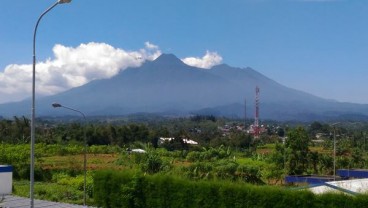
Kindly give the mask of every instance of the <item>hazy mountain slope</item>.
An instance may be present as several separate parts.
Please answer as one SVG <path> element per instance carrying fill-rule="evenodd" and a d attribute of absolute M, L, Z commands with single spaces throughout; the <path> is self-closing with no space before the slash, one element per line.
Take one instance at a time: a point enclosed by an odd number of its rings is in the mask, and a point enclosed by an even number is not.
<path fill-rule="evenodd" d="M 157 112 L 175 109 L 185 111 L 211 106 L 214 104 L 223 104 L 234 95 L 225 91 L 235 88 L 234 84 L 214 75 L 205 72 L 197 68 L 191 67 L 183 63 L 173 55 L 163 55 L 153 62 L 148 62 L 138 68 L 130 68 L 121 72 L 121 73 L 110 79 L 93 81 L 81 87 L 70 90 L 57 96 L 63 100 L 71 100 L 75 97 L 88 102 L 95 110 L 114 105 L 124 109 L 130 109 L 129 112 L 120 112 L 127 113 L 140 111 L 149 112 Z M 78 105 L 75 101 L 73 104 Z M 219 94 L 224 96 L 218 96 Z"/>
<path fill-rule="evenodd" d="M 325 119 L 331 119 L 341 117 L 341 116 L 345 117 L 366 118 L 364 117 L 355 116 L 358 114 L 366 115 L 368 112 L 368 105 L 348 103 L 343 103 L 331 100 L 324 99 L 301 91 L 286 87 L 274 81 L 254 70 L 250 68 L 236 68 L 223 64 L 213 67 L 210 71 L 211 73 L 232 81 L 236 83 L 244 89 L 244 97 L 247 101 L 247 115 L 253 118 L 254 114 L 255 86 L 259 86 L 261 91 L 260 95 L 261 103 L 261 117 L 282 120 L 302 120 Z M 242 105 L 237 107 L 230 115 L 234 115 L 238 111 L 237 116 L 242 117 L 244 114 L 244 100 Z M 215 112 L 229 112 L 228 106 L 219 106 L 212 110 Z M 206 109 L 207 113 L 211 111 L 210 109 Z"/>
<path fill-rule="evenodd" d="M 225 64 L 221 64 L 223 65 L 214 66 L 209 72 L 218 76 L 220 76 L 236 83 L 243 89 L 246 95 L 252 94 L 254 98 L 255 86 L 258 86 L 261 90 L 262 100 L 266 102 L 290 102 L 294 101 L 319 102 L 327 102 L 327 100 L 323 99 L 307 93 L 286 87 L 272 80 L 256 71 L 251 68 L 239 68 L 231 67 Z"/>
<path fill-rule="evenodd" d="M 56 102 L 78 109 L 89 115 L 122 115 L 140 112 L 174 114 L 187 115 L 191 113 L 200 113 L 242 117 L 244 113 L 244 99 L 247 99 L 248 117 L 253 116 L 255 87 L 259 85 L 261 92 L 261 118 L 267 118 L 281 120 L 307 120 L 352 115 L 356 118 L 365 118 L 368 112 L 368 105 L 362 105 L 336 102 L 320 98 L 307 93 L 286 87 L 270 79 L 250 68 L 235 68 L 224 64 L 216 66 L 209 70 L 188 66 L 172 54 L 163 54 L 154 61 L 144 63 L 141 67 L 126 69 L 110 79 L 95 80 L 87 84 L 64 92 L 59 94 L 36 99 L 36 116 L 70 114 L 74 113 L 59 109 L 52 109 L 51 103 Z M 6 116 L 19 115 L 30 115 L 30 99 L 20 102 L 0 105 L 0 115 Z"/>

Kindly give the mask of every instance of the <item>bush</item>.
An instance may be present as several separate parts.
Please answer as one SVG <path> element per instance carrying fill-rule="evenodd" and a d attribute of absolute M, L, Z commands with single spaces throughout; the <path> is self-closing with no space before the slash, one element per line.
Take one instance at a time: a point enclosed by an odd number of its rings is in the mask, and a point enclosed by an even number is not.
<path fill-rule="evenodd" d="M 98 207 L 155 208 L 177 207 L 184 208 L 194 208 L 198 207 L 203 208 L 224 207 L 235 208 L 252 207 L 263 208 L 270 207 L 281 208 L 286 207 L 290 208 L 331 207 L 365 207 L 368 201 L 368 195 L 362 195 L 354 197 L 340 194 L 335 194 L 315 195 L 310 192 L 304 191 L 287 190 L 279 187 L 262 186 L 258 186 L 222 181 L 194 181 L 159 175 L 147 175 L 143 176 L 141 173 L 124 171 L 125 172 L 101 171 L 96 173 L 94 182 L 95 202 Z"/>
<path fill-rule="evenodd" d="M 163 163 L 159 155 L 158 155 L 153 152 L 149 152 L 143 156 L 145 156 L 145 158 L 144 162 L 143 162 L 141 167 L 143 172 L 148 172 L 146 173 L 152 174 L 156 173 L 160 171 Z"/>
<path fill-rule="evenodd" d="M 261 179 L 261 171 L 259 167 L 252 166 L 248 165 L 240 165 L 237 167 L 237 171 L 236 171 L 239 178 L 246 182 L 256 184 L 263 184 L 263 182 Z"/>
<path fill-rule="evenodd" d="M 215 174 L 218 178 L 223 179 L 235 179 L 236 175 L 235 174 L 237 170 L 238 164 L 232 161 L 225 160 L 216 164 L 215 169 Z"/>
<path fill-rule="evenodd" d="M 184 172 L 184 175 L 190 179 L 209 179 L 213 177 L 212 174 L 213 167 L 211 163 L 205 162 L 196 162 L 187 167 L 182 167 L 182 171 Z"/>
<path fill-rule="evenodd" d="M 68 187 L 72 187 L 75 190 L 84 191 L 84 175 L 79 175 L 74 177 L 69 175 L 66 173 L 61 172 L 59 173 L 54 173 L 51 180 L 52 182 L 57 184 L 59 185 L 63 185 Z M 88 173 L 87 171 L 86 180 L 86 192 L 89 197 L 92 197 L 93 195 L 93 178 L 89 171 Z"/>
<path fill-rule="evenodd" d="M 200 161 L 201 155 L 201 153 L 196 151 L 192 151 L 188 153 L 186 157 L 186 159 L 190 162 Z"/>

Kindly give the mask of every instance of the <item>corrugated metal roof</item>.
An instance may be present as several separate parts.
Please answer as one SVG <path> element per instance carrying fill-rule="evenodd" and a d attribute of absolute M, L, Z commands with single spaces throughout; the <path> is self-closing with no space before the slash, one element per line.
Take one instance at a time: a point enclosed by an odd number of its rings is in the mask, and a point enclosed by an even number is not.
<path fill-rule="evenodd" d="M 355 195 L 356 194 L 362 194 L 367 193 L 368 189 L 368 179 L 356 179 L 352 180 L 345 180 L 339 181 L 327 182 L 323 184 L 319 184 L 321 185 L 309 188 L 309 190 L 316 194 L 322 194 L 328 192 L 342 192 L 351 194 Z"/>
<path fill-rule="evenodd" d="M 0 208 L 29 208 L 30 206 L 30 199 L 28 198 L 21 197 L 10 195 L 6 195 L 1 202 L 2 197 L 0 195 Z M 54 208 L 82 208 L 85 206 L 81 205 L 78 205 L 63 203 L 40 200 L 35 199 L 34 202 L 34 207 L 37 208 L 53 207 Z"/>

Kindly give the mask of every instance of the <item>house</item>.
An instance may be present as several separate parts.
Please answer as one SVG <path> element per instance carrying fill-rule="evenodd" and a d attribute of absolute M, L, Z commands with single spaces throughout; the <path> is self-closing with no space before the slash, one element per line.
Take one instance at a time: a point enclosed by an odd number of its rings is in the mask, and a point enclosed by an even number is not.
<path fill-rule="evenodd" d="M 163 144 L 163 143 L 172 141 L 176 138 L 172 137 L 164 138 L 166 137 L 160 137 L 159 140 L 159 144 Z M 182 138 L 183 142 L 187 144 L 196 145 L 198 145 L 198 141 L 197 143 L 196 141 L 185 138 Z"/>

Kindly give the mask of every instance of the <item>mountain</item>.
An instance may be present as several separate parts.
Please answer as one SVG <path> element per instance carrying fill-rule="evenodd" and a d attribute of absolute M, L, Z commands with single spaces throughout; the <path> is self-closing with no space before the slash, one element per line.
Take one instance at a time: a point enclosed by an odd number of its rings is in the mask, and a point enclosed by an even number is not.
<path fill-rule="evenodd" d="M 247 99 L 247 118 L 251 117 L 254 107 L 255 87 L 259 85 L 261 92 L 260 97 L 261 101 L 260 108 L 261 119 L 292 120 L 321 120 L 343 118 L 350 118 L 368 120 L 368 105 L 344 103 L 323 99 L 307 93 L 286 87 L 270 79 L 250 68 L 237 68 L 222 64 L 209 69 L 198 68 L 187 65 L 175 56 L 171 54 L 164 54 L 153 61 L 147 61 L 140 67 L 123 70 L 112 78 L 92 81 L 82 86 L 74 88 L 59 94 L 36 99 L 36 116 L 42 116 L 72 114 L 74 113 L 69 111 L 52 109 L 51 103 L 59 102 L 66 106 L 81 110 L 87 115 L 123 115 L 135 113 L 154 113 L 166 115 L 212 114 L 221 116 L 244 117 L 244 100 Z M 25 100 L 21 102 L 8 103 L 0 105 L 0 115 L 4 116 L 23 115 L 29 116 L 31 100 Z"/>

